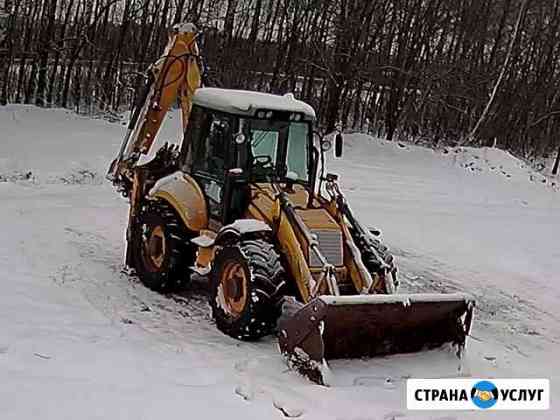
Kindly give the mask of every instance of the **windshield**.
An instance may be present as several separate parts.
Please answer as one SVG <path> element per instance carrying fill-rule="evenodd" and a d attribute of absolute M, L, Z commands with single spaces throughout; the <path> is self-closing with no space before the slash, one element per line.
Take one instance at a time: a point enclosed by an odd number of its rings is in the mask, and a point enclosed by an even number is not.
<path fill-rule="evenodd" d="M 244 130 L 248 137 L 251 167 L 253 173 L 259 178 L 265 178 L 273 175 L 283 178 L 288 177 L 295 180 L 308 181 L 308 146 L 309 126 L 308 122 L 300 122 L 250 119 L 243 121 Z"/>

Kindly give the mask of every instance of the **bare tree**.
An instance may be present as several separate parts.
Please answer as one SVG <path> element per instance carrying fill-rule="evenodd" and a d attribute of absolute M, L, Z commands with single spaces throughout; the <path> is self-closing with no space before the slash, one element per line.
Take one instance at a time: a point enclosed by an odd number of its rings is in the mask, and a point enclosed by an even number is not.
<path fill-rule="evenodd" d="M 484 122 L 493 104 L 494 104 L 497 93 L 501 85 L 509 65 L 514 47 L 516 43 L 521 25 L 529 0 L 522 0 L 519 10 L 517 19 L 506 56 L 501 68 L 500 73 L 495 83 L 489 99 L 477 122 L 468 136 L 468 142 L 471 142 L 475 137 L 480 127 Z"/>
<path fill-rule="evenodd" d="M 130 104 L 147 66 L 160 55 L 170 25 L 185 19 L 194 20 L 205 33 L 202 52 L 209 71 L 209 83 L 225 87 L 253 89 L 279 93 L 293 92 L 316 108 L 319 125 L 330 130 L 339 122 L 345 127 L 369 131 L 387 139 L 401 139 L 432 144 L 476 142 L 496 145 L 528 158 L 557 154 L 560 140 L 560 60 L 560 0 L 480 0 L 476 1 L 414 0 L 10 0 L 8 9 L 8 30 L 0 46 L 0 103 L 21 102 L 72 108 L 82 112 L 122 110 Z"/>

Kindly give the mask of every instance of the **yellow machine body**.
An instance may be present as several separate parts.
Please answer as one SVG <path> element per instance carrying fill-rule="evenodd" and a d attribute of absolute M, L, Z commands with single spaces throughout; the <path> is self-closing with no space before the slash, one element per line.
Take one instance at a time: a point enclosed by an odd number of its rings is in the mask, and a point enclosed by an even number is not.
<path fill-rule="evenodd" d="M 285 301 L 284 314 L 278 322 L 279 348 L 290 366 L 317 383 L 326 384 L 324 369 L 327 358 L 358 357 L 416 351 L 449 343 L 455 344 L 460 352 L 470 331 L 474 302 L 469 296 L 461 294 L 396 294 L 397 281 L 395 261 L 378 239 L 357 221 L 339 188 L 336 175 L 328 174 L 315 186 L 319 156 L 307 172 L 308 179 L 301 184 L 290 181 L 287 174 L 267 182 L 245 180 L 242 186 L 246 199 L 234 222 L 214 217 L 208 191 L 202 181 L 203 176 L 191 172 L 194 157 L 187 133 L 200 129 L 194 114 L 193 101 L 201 84 L 200 56 L 196 42 L 198 35 L 193 25 L 183 24 L 173 28 L 164 55 L 149 69 L 151 79 L 135 108 L 127 133 L 117 157 L 110 166 L 108 177 L 130 202 L 126 262 L 131 266 L 150 257 L 152 262 L 146 273 L 148 284 L 155 286 L 177 272 L 164 272 L 166 266 L 181 267 L 178 257 L 164 253 L 175 246 L 178 255 L 193 246 L 197 249 L 190 269 L 213 278 L 218 308 L 228 303 L 241 312 L 257 302 L 256 296 L 247 292 L 254 267 L 239 247 L 232 246 L 232 233 L 241 244 L 248 228 L 250 238 L 257 232 L 259 241 L 245 246 L 262 261 L 271 253 L 278 253 L 279 259 L 274 262 L 274 273 L 282 272 L 286 279 L 271 294 L 287 284 L 295 296 Z M 277 96 L 245 91 L 226 91 L 209 88 L 198 99 L 205 112 L 229 113 L 239 118 L 239 132 L 228 139 L 234 151 L 246 142 L 241 119 L 251 117 L 266 125 L 276 114 L 283 125 L 306 119 L 309 126 L 316 115 L 310 106 L 289 96 Z M 180 106 L 185 137 L 180 149 L 166 145 L 149 164 L 138 165 L 140 155 L 149 153 L 166 113 L 177 100 Z M 263 317 L 264 326 L 277 308 L 261 308 L 253 314 Z M 240 280 L 228 289 L 217 283 L 229 275 Z M 240 167 L 224 167 L 225 177 L 244 172 Z M 227 246 L 230 259 L 219 266 L 217 261 Z M 143 219 L 143 213 L 153 208 L 157 202 L 160 210 Z M 251 101 L 267 106 L 265 112 L 254 107 Z M 319 153 L 309 141 L 307 154 Z M 253 327 L 250 313 L 247 317 L 247 328 Z M 217 125 L 216 129 L 228 130 L 227 124 Z M 138 257 L 132 258 L 130 249 L 136 250 Z M 225 196 L 226 186 L 217 195 Z M 221 320 L 223 328 L 233 334 Z M 178 214 L 178 220 L 168 218 Z"/>

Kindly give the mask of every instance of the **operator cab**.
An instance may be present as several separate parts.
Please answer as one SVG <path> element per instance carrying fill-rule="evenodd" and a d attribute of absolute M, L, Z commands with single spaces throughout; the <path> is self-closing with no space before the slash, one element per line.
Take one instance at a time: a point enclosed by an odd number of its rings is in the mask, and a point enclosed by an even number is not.
<path fill-rule="evenodd" d="M 314 110 L 304 102 L 297 100 L 290 94 L 282 96 L 256 92 L 210 88 L 201 88 L 196 91 L 181 154 L 184 158 L 183 168 L 199 182 L 207 198 L 211 217 L 226 222 L 236 214 L 226 215 L 228 207 L 241 208 L 244 200 L 239 190 L 251 183 L 278 183 L 289 184 L 298 183 L 311 190 L 314 180 L 316 154 L 313 150 L 313 134 L 312 125 L 315 118 Z M 236 190 L 232 198 L 232 188 Z"/>

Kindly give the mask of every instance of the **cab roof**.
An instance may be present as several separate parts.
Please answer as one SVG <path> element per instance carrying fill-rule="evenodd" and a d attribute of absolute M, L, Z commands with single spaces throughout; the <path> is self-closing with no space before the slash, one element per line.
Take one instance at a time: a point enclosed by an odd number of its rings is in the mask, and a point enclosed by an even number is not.
<path fill-rule="evenodd" d="M 295 99 L 292 94 L 278 95 L 271 94 L 252 91 L 205 87 L 197 89 L 194 94 L 193 103 L 203 107 L 228 113 L 253 117 L 258 110 L 282 111 L 302 114 L 305 120 L 313 121 L 316 117 L 314 109 L 305 102 Z"/>

